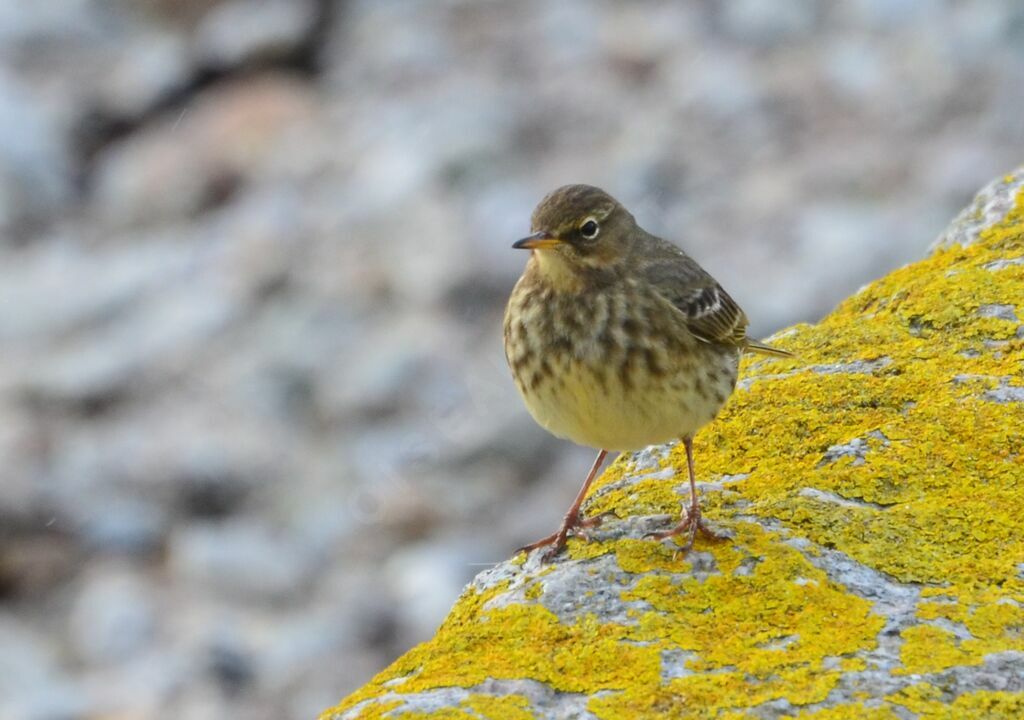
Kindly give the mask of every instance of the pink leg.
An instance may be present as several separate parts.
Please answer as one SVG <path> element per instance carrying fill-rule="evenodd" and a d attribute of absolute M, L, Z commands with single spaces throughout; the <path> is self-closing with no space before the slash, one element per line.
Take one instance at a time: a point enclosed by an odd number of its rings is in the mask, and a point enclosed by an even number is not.
<path fill-rule="evenodd" d="M 547 562 L 553 559 L 565 546 L 567 538 L 570 533 L 583 536 L 578 530 L 599 525 L 601 521 L 600 517 L 583 520 L 579 517 L 580 508 L 586 496 L 587 492 L 608 452 L 601 449 L 573 503 L 565 515 L 560 529 L 554 533 L 526 546 L 519 548 L 517 552 L 529 552 L 542 546 L 551 545 L 542 557 L 542 562 Z"/>
<path fill-rule="evenodd" d="M 681 522 L 670 530 L 650 534 L 647 536 L 660 540 L 685 534 L 687 535 L 687 541 L 682 547 L 682 551 L 685 552 L 692 548 L 698 530 L 711 539 L 722 539 L 722 537 L 711 530 L 703 521 L 695 481 L 695 470 L 693 458 L 692 436 L 682 438 L 686 449 L 690 488 L 690 500 L 689 507 L 683 507 L 683 516 Z"/>

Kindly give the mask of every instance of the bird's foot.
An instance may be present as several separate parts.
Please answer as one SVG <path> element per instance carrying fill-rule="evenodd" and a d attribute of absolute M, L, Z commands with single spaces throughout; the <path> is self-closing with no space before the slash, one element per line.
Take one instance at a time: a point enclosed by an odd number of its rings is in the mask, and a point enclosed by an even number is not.
<path fill-rule="evenodd" d="M 686 536 L 686 541 L 680 548 L 681 552 L 686 553 L 692 548 L 698 530 L 710 540 L 721 540 L 727 537 L 712 530 L 704 521 L 699 504 L 695 503 L 685 510 L 681 522 L 669 530 L 659 532 L 649 533 L 644 537 L 652 538 L 660 541 L 671 537 Z"/>
<path fill-rule="evenodd" d="M 591 538 L 586 531 L 600 526 L 604 518 L 604 514 L 591 518 L 569 517 L 565 518 L 562 525 L 558 531 L 530 544 L 521 547 L 516 550 L 516 554 L 522 552 L 529 553 L 540 547 L 550 546 L 541 557 L 541 562 L 546 563 L 551 561 L 563 550 L 570 535 L 577 537 L 585 541 L 589 542 Z"/>

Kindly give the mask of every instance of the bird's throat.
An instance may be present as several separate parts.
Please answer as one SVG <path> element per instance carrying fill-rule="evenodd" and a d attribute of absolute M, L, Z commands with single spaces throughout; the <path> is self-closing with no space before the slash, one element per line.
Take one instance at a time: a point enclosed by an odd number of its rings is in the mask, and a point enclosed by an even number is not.
<path fill-rule="evenodd" d="M 535 265 L 535 270 L 543 281 L 558 292 L 575 292 L 580 290 L 583 285 L 583 278 L 579 269 L 575 268 L 558 252 L 554 250 L 533 250 L 531 262 Z"/>

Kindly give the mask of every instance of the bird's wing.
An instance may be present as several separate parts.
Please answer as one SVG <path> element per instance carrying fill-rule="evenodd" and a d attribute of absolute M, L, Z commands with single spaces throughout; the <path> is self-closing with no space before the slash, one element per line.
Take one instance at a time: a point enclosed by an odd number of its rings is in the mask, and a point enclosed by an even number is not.
<path fill-rule="evenodd" d="M 691 288 L 678 293 L 671 299 L 674 305 L 684 314 L 687 326 L 693 335 L 702 341 L 724 343 L 744 347 L 747 341 L 746 332 L 748 320 L 745 314 L 728 294 L 716 282 L 710 285 Z"/>
<path fill-rule="evenodd" d="M 747 345 L 746 329 L 749 322 L 744 312 L 720 285 L 691 258 L 676 247 L 660 240 L 658 250 L 642 272 L 646 281 L 652 285 L 683 314 L 686 326 L 695 337 L 704 342 L 730 344 L 742 348 Z"/>

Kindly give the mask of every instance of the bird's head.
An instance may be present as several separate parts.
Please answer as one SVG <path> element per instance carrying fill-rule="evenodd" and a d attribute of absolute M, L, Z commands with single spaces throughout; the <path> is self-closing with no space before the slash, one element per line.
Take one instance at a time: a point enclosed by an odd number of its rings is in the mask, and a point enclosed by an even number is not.
<path fill-rule="evenodd" d="M 514 243 L 512 248 L 536 250 L 536 257 L 543 273 L 553 274 L 591 269 L 610 269 L 626 258 L 637 225 L 634 218 L 621 204 L 601 189 L 587 185 L 578 184 L 560 187 L 549 194 L 540 202 L 532 214 L 531 223 L 532 234 Z"/>

